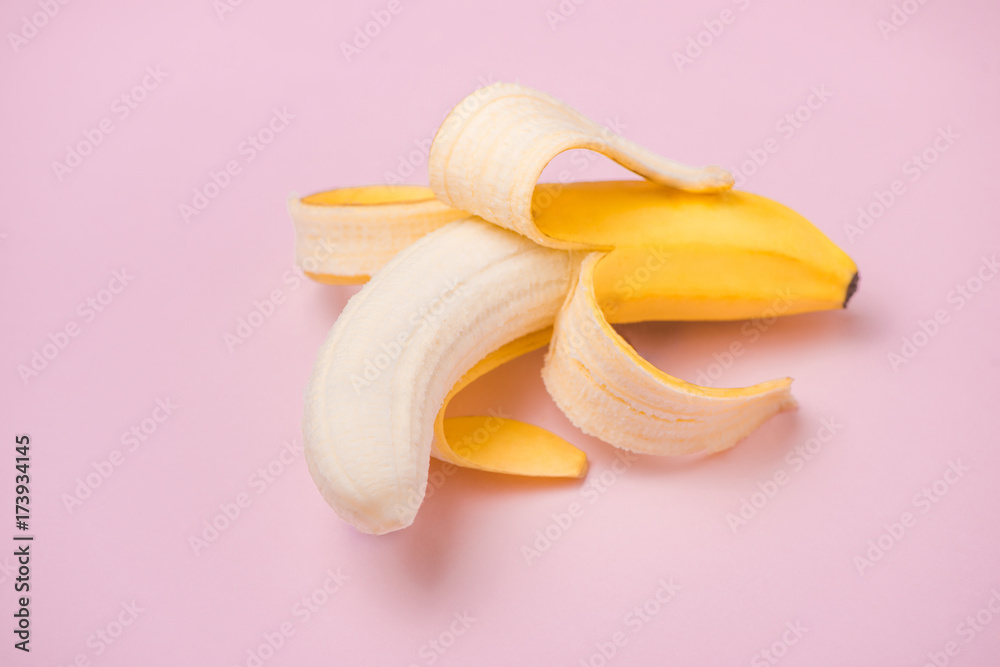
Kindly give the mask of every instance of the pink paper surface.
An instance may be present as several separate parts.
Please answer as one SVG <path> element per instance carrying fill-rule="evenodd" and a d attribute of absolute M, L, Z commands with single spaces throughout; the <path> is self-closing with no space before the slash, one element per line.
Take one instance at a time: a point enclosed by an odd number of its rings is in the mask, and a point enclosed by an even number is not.
<path fill-rule="evenodd" d="M 15 0 L 2 8 L 2 179 L 2 484 L 5 507 L 0 554 L 1 663 L 35 665 L 942 665 L 1000 665 L 1000 452 L 996 175 L 1000 110 L 995 2 L 613 2 L 609 0 L 529 2 L 262 2 L 98 3 Z M 552 430 L 587 451 L 592 466 L 585 482 L 542 482 L 432 466 L 433 492 L 411 528 L 382 537 L 363 536 L 338 518 L 313 487 L 301 453 L 302 393 L 318 346 L 355 288 L 317 285 L 295 272 L 287 196 L 393 179 L 426 183 L 426 147 L 447 110 L 475 88 L 494 81 L 516 81 L 550 93 L 656 152 L 692 164 L 719 164 L 739 171 L 740 185 L 799 210 L 856 259 L 863 279 L 849 310 L 788 318 L 747 331 L 742 323 L 628 325 L 621 331 L 658 367 L 692 381 L 704 374 L 723 387 L 790 375 L 801 408 L 773 418 L 733 450 L 707 459 L 616 462 L 616 449 L 576 431 L 549 399 L 540 380 L 541 351 L 489 374 L 455 400 L 453 414 L 477 414 L 491 408 Z M 30 654 L 15 650 L 15 535 L 30 535 Z M 30 528 L 14 525 L 15 435 L 30 434 Z M 562 156 L 558 165 L 580 180 L 622 176 L 616 165 Z M 207 188 L 212 200 L 187 221 L 180 210 Z M 239 346 L 226 341 L 248 317 L 259 324 Z"/>

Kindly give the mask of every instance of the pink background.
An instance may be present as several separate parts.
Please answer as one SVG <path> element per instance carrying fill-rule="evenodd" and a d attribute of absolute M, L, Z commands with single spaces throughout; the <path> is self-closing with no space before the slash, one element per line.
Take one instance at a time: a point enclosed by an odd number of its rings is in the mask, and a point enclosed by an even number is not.
<path fill-rule="evenodd" d="M 35 33 L 23 23 L 40 10 L 36 1 L 15 0 L 2 8 L 2 228 L 2 497 L 12 511 L 14 434 L 31 435 L 32 653 L 13 650 L 13 558 L 0 555 L 1 664 L 252 665 L 266 634 L 293 629 L 263 665 L 664 665 L 899 665 L 1000 663 L 1000 613 L 997 533 L 1000 280 L 985 282 L 970 301 L 953 294 L 1000 248 L 995 191 L 1000 109 L 995 2 L 905 2 L 913 16 L 884 36 L 892 2 L 562 2 L 566 20 L 549 25 L 560 2 L 411 2 L 349 63 L 339 48 L 390 2 L 244 2 L 220 19 L 211 0 L 151 6 L 132 2 L 69 3 Z M 318 286 L 292 273 L 292 227 L 284 206 L 289 193 L 380 182 L 411 164 L 410 182 L 427 182 L 420 151 L 450 107 L 484 82 L 517 81 L 547 91 L 659 153 L 691 163 L 737 167 L 767 144 L 778 148 L 742 186 L 800 210 L 857 260 L 863 281 L 849 310 L 779 320 L 754 340 L 738 324 L 628 325 L 623 333 L 657 366 L 688 379 L 709 371 L 730 387 L 791 374 L 801 409 L 774 418 L 732 451 L 706 460 L 641 459 L 620 475 L 610 472 L 616 450 L 573 429 L 543 391 L 538 351 L 480 380 L 455 402 L 453 415 L 496 409 L 551 429 L 589 452 L 588 482 L 537 482 L 461 470 L 445 478 L 410 529 L 379 538 L 357 534 L 325 505 L 294 448 L 280 460 L 285 441 L 300 443 L 301 396 L 317 348 L 355 287 Z M 178 209 L 232 159 L 241 171 L 187 224 Z M 114 130 L 60 182 L 52 166 L 107 117 Z M 276 289 L 282 301 L 245 342 L 231 351 L 224 338 Z M 71 512 L 63 499 L 117 449 L 121 465 Z M 188 541 L 244 493 L 251 502 L 197 555 Z M 295 116 L 251 162 L 239 144 L 268 125 L 275 107 Z M 728 518 L 781 470 L 787 479 L 747 523 L 734 531 Z M 853 243 L 845 227 L 898 181 L 892 205 Z M 179 406 L 132 452 L 120 439 L 154 413 L 158 398 Z M 888 359 L 940 309 L 946 321 L 896 370 Z M 117 99 L 142 82 L 147 66 L 166 76 L 125 119 Z M 778 123 L 808 100 L 814 86 L 830 94 L 793 133 Z M 837 434 L 800 467 L 795 453 L 831 417 Z M 36 377 L 18 375 L 51 338 L 67 343 Z M 110 645 L 99 639 L 127 603 L 143 609 Z M 944 477 L 951 461 L 967 469 L 932 502 L 914 497 Z M 623 171 L 601 160 L 573 178 L 617 177 Z M 558 538 L 529 564 L 524 553 L 546 529 Z M 706 47 L 681 69 L 673 58 L 700 35 Z M 585 509 L 566 530 L 549 526 L 576 501 Z M 655 601 L 661 578 L 681 588 L 665 605 Z M 880 538 L 889 551 L 869 566 L 857 564 Z M 121 293 L 102 292 L 121 269 L 133 278 Z M 321 592 L 328 570 L 348 577 L 333 594 Z M 885 533 L 908 512 L 913 518 L 898 539 Z M 934 163 L 915 173 L 910 159 L 927 150 Z M 949 127 L 955 138 L 936 154 L 935 136 Z M 300 600 L 313 595 L 324 602 L 306 617 Z M 270 465 L 281 474 L 264 483 L 256 471 Z M 744 343 L 745 355 L 725 358 L 732 341 Z M 87 298 L 104 298 L 101 312 L 87 310 Z M 79 335 L 63 340 L 58 333 L 73 322 Z M 34 35 L 13 47 L 8 32 Z M 16 532 L 6 513 L 1 540 Z"/>

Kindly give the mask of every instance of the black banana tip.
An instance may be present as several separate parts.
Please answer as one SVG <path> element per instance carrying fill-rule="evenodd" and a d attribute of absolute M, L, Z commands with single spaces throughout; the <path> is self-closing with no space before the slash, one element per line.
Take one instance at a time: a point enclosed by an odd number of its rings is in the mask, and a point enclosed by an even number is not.
<path fill-rule="evenodd" d="M 842 307 L 845 308 L 847 307 L 848 303 L 857 290 L 859 281 L 859 275 L 856 271 L 847 289 L 845 298 Z"/>

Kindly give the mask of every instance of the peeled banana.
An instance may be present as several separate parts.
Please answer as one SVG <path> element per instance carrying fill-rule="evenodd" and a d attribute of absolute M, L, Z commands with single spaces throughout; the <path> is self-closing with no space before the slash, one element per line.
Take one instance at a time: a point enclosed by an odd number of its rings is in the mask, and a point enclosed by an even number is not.
<path fill-rule="evenodd" d="M 320 350 L 305 400 L 304 441 L 309 470 L 327 501 L 349 522 L 368 532 L 383 533 L 411 524 L 427 481 L 432 445 L 437 456 L 461 463 L 467 458 L 445 447 L 445 441 L 434 442 L 435 422 L 446 397 L 465 374 L 492 352 L 528 334 L 550 327 L 570 285 L 570 254 L 540 246 L 518 235 L 476 219 L 448 224 L 400 252 L 348 303 Z M 567 443 L 566 448 L 577 455 L 577 474 L 585 459 Z"/>
<path fill-rule="evenodd" d="M 444 121 L 429 155 L 430 186 L 376 186 L 335 190 L 290 201 L 299 264 L 313 279 L 334 283 L 370 281 L 349 302 L 321 348 L 305 396 L 304 439 L 309 470 L 327 502 L 358 530 L 379 534 L 410 526 L 424 497 L 430 456 L 481 470 L 526 475 L 576 477 L 586 473 L 586 455 L 563 439 L 529 424 L 495 416 L 444 418 L 448 401 L 463 386 L 508 359 L 549 344 L 541 376 L 557 405 L 578 428 L 617 447 L 640 453 L 671 455 L 718 451 L 733 446 L 772 414 L 794 407 L 789 377 L 739 389 L 704 388 L 667 375 L 644 360 L 615 332 L 612 323 L 652 320 L 720 320 L 758 317 L 780 297 L 790 304 L 785 314 L 844 307 L 858 284 L 854 262 L 802 216 L 764 197 L 730 190 L 733 178 L 719 167 L 695 168 L 673 163 L 607 131 L 552 97 L 514 84 L 497 84 L 477 92 Z M 600 151 L 647 180 L 538 185 L 538 176 L 554 155 L 574 147 Z"/>

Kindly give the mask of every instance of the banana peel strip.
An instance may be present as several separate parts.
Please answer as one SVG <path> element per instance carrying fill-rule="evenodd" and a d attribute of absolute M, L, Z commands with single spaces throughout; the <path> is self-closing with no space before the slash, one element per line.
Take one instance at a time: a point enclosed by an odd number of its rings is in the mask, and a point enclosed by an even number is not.
<path fill-rule="evenodd" d="M 449 207 L 437 200 L 430 188 L 414 185 L 380 185 L 331 190 L 300 198 L 293 196 L 286 202 L 294 224 L 296 263 L 311 279 L 328 284 L 360 284 L 365 282 L 400 251 L 425 235 L 453 221 L 470 217 L 468 213 Z"/>
<path fill-rule="evenodd" d="M 731 389 L 702 387 L 664 373 L 645 360 L 608 323 L 598 305 L 593 285 L 594 269 L 606 254 L 595 251 L 584 259 L 573 288 L 556 319 L 555 330 L 542 371 L 542 376 L 549 394 L 572 422 L 584 432 L 620 448 L 641 454 L 674 455 L 718 452 L 733 446 L 773 414 L 796 407 L 796 403 L 790 392 L 791 378 L 770 381 L 745 388 Z"/>
<path fill-rule="evenodd" d="M 433 453 L 437 458 L 465 467 L 493 472 L 531 476 L 576 478 L 583 476 L 587 468 L 586 454 L 550 431 L 510 418 L 502 413 L 480 416 L 445 418 L 444 414 L 451 399 L 472 381 L 512 359 L 547 345 L 552 337 L 552 328 L 548 327 L 512 341 L 489 355 L 467 372 L 448 394 L 435 422 L 435 439 Z"/>
<path fill-rule="evenodd" d="M 457 106 L 445 119 L 433 141 L 428 160 L 431 188 L 442 202 L 477 215 L 488 221 L 519 233 L 542 245 L 566 249 L 588 247 L 584 244 L 549 238 L 534 224 L 532 206 L 536 184 L 546 165 L 557 155 L 570 149 L 588 149 L 604 155 L 651 181 L 689 192 L 714 192 L 729 189 L 734 183 L 731 173 L 719 167 L 696 168 L 666 159 L 608 130 L 551 96 L 516 84 L 499 83 L 478 90 Z"/>

